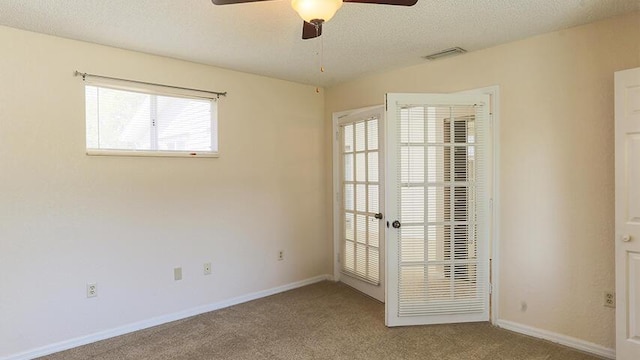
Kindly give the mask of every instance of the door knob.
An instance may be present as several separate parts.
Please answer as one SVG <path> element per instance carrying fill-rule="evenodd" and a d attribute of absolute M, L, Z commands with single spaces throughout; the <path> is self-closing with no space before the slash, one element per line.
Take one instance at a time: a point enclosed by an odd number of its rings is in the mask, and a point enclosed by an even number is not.
<path fill-rule="evenodd" d="M 621 238 L 623 242 L 630 242 L 632 240 L 632 236 L 628 234 L 624 235 Z"/>
<path fill-rule="evenodd" d="M 381 219 L 383 218 L 383 214 L 382 213 L 378 213 L 373 216 L 377 219 Z"/>
<path fill-rule="evenodd" d="M 401 223 L 397 220 L 392 223 L 393 228 L 397 228 L 396 229 L 401 227 Z"/>

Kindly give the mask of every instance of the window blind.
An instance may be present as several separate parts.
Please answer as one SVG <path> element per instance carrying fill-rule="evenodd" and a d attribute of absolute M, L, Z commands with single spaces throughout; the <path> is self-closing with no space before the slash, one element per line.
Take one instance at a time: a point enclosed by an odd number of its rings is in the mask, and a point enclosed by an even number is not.
<path fill-rule="evenodd" d="M 402 226 L 397 232 L 399 275 L 398 284 L 398 316 L 407 316 L 480 313 L 486 310 L 488 269 L 478 256 L 479 246 L 487 246 L 487 239 L 483 238 L 487 205 L 484 156 L 478 156 L 485 151 L 486 142 L 484 128 L 488 120 L 483 117 L 482 104 L 470 105 L 402 104 L 397 107 L 397 122 L 399 138 L 397 151 L 399 170 L 397 175 L 398 213 Z"/>
<path fill-rule="evenodd" d="M 380 220 L 374 216 L 380 212 L 379 149 L 378 130 L 379 122 L 377 118 L 370 118 L 341 125 L 342 150 L 341 152 L 343 168 L 342 174 L 343 198 L 342 204 L 344 217 L 343 224 L 341 271 L 345 273 L 375 285 L 380 284 Z"/>

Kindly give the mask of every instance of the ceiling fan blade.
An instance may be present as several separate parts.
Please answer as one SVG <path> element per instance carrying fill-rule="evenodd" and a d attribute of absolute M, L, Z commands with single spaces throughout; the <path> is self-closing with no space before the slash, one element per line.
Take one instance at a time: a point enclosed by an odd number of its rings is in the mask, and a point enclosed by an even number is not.
<path fill-rule="evenodd" d="M 407 6 L 412 6 L 416 4 L 418 0 L 343 0 L 343 2 L 359 3 L 378 4 L 388 5 Z"/>
<path fill-rule="evenodd" d="M 226 5 L 244 3 L 254 2 L 265 1 L 271 1 L 269 0 L 212 0 L 212 3 L 215 5 Z"/>
<path fill-rule="evenodd" d="M 304 21 L 303 22 L 303 26 L 302 39 L 309 39 L 317 37 L 321 35 L 322 33 L 322 23 L 318 23 L 317 28 L 315 24 Z"/>

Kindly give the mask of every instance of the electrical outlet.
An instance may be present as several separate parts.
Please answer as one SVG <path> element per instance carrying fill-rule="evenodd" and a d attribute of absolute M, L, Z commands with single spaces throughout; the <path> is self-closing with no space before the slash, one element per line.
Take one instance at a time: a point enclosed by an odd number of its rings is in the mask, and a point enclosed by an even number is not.
<path fill-rule="evenodd" d="M 280 250 L 278 254 L 278 260 L 280 261 L 284 260 L 284 251 L 282 250 Z"/>
<path fill-rule="evenodd" d="M 204 275 L 210 275 L 212 272 L 211 267 L 211 263 L 205 263 L 203 266 L 203 271 Z"/>
<path fill-rule="evenodd" d="M 88 283 L 86 289 L 86 294 L 87 298 L 97 297 L 97 284 L 95 283 Z"/>
<path fill-rule="evenodd" d="M 613 308 L 615 308 L 616 302 L 615 298 L 615 294 L 614 292 L 606 291 L 603 294 L 603 306 Z"/>
<path fill-rule="evenodd" d="M 177 280 L 182 280 L 182 268 L 180 267 L 176 267 L 178 268 L 174 268 L 174 280 L 179 281 Z"/>

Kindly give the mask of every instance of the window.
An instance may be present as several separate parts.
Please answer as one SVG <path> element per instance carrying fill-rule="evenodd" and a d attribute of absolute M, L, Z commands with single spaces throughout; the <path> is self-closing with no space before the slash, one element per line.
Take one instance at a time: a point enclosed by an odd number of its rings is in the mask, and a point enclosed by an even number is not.
<path fill-rule="evenodd" d="M 90 84 L 85 86 L 87 151 L 88 155 L 131 155 L 154 156 L 217 156 L 218 150 L 217 127 L 217 104 L 216 99 L 156 92 L 145 89 L 134 89 Z"/>

